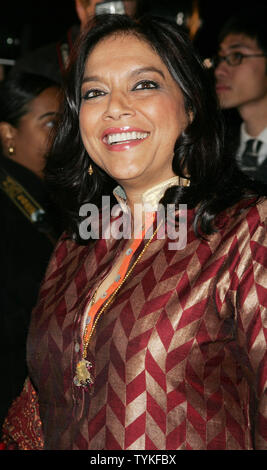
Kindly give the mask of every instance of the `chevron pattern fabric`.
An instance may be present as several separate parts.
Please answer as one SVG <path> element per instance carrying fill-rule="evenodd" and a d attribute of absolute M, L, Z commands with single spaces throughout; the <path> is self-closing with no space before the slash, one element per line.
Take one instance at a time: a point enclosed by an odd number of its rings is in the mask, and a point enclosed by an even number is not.
<path fill-rule="evenodd" d="M 101 318 L 88 349 L 88 360 L 93 363 L 94 385 L 88 388 L 76 387 L 73 381 L 76 365 L 81 357 L 82 337 L 81 328 L 84 312 L 93 288 L 107 273 L 114 259 L 120 251 L 122 241 L 100 240 L 91 248 L 78 246 L 72 241 L 60 241 L 49 266 L 34 313 L 28 341 L 28 360 L 31 379 L 38 393 L 45 449 L 142 450 L 267 449 L 267 362 L 267 297 L 266 290 L 267 246 L 266 227 L 267 201 L 241 211 L 236 207 L 222 218 L 220 230 L 206 241 L 196 238 L 191 227 L 192 211 L 188 218 L 188 235 L 186 248 L 179 251 L 168 251 L 168 240 L 155 239 L 111 305 Z"/>

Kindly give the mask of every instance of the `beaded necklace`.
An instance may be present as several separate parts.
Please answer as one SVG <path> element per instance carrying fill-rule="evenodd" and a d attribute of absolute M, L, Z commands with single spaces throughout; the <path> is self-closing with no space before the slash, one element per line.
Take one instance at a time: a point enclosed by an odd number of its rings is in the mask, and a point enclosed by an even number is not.
<path fill-rule="evenodd" d="M 76 374 L 74 378 L 74 382 L 76 386 L 80 386 L 84 387 L 91 386 L 94 381 L 91 371 L 92 367 L 92 363 L 86 359 L 88 346 L 96 327 L 99 320 L 102 315 L 112 303 L 115 299 L 116 295 L 130 275 L 137 264 L 140 260 L 152 241 L 154 237 L 158 231 L 162 223 L 159 223 L 157 227 L 131 267 L 125 275 L 125 276 L 121 282 L 108 299 L 96 316 L 95 320 L 92 327 L 88 334 L 88 328 L 85 328 L 83 339 L 83 350 L 82 359 L 78 363 L 76 367 Z M 93 306 L 96 300 L 97 290 L 96 290 L 93 295 L 91 302 L 91 306 Z"/>

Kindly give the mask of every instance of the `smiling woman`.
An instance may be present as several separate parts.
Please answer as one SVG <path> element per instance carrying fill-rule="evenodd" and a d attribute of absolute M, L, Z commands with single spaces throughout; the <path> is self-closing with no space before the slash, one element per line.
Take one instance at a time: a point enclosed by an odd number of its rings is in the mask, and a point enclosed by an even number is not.
<path fill-rule="evenodd" d="M 224 151 L 222 123 L 215 95 L 207 74 L 188 39 L 176 24 L 164 19 L 144 18 L 137 21 L 122 15 L 100 16 L 82 36 L 67 77 L 64 116 L 45 170 L 47 181 L 64 208 L 67 218 L 66 233 L 58 243 L 45 277 L 37 306 L 33 312 L 28 341 L 29 378 L 21 395 L 11 408 L 4 427 L 5 445 L 26 449 L 142 450 L 267 449 L 266 381 L 266 289 L 263 282 L 266 271 L 266 188 L 253 183 L 236 169 L 233 158 Z M 91 226 L 100 225 L 99 237 L 84 238 L 78 227 L 86 221 L 85 202 L 92 214 Z M 120 225 L 124 214 L 136 217 L 136 207 L 140 216 L 135 233 L 130 216 L 128 236 L 121 236 Z M 170 223 L 180 231 L 173 238 L 186 240 L 172 249 L 170 242 L 169 221 L 164 218 L 172 208 L 174 216 Z M 102 203 L 107 201 L 114 211 L 110 220 Z"/>
<path fill-rule="evenodd" d="M 84 77 L 81 91 L 82 99 L 80 110 L 80 127 L 82 140 L 89 155 L 94 155 L 93 161 L 110 176 L 122 185 L 127 192 L 139 190 L 139 197 L 145 191 L 151 187 L 175 176 L 172 167 L 172 159 L 175 143 L 188 124 L 188 118 L 185 111 L 183 94 L 158 55 L 153 51 L 152 47 L 135 36 L 122 35 L 117 37 L 111 37 L 102 41 L 96 46 L 86 62 Z M 164 120 L 161 119 L 164 112 Z M 135 202 L 139 202 L 135 197 Z"/>

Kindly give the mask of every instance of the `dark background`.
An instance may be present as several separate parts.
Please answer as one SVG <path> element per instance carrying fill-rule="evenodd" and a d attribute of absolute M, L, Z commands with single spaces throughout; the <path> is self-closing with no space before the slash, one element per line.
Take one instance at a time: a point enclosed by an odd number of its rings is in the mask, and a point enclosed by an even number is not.
<path fill-rule="evenodd" d="M 75 10 L 74 0 L 1 0 L 0 25 L 0 58 L 16 58 L 31 50 L 60 39 L 71 25 L 78 22 Z M 216 41 L 218 32 L 225 20 L 235 12 L 244 7 L 247 3 L 242 0 L 199 0 L 198 2 L 202 24 L 198 34 L 196 44 L 201 54 L 207 57 L 215 51 L 216 47 Z M 165 15 L 171 17 L 176 17 L 178 11 L 184 11 L 189 9 L 192 4 L 192 0 L 142 0 L 145 8 L 156 14 Z M 254 8 L 260 5 L 266 5 L 266 0 L 251 0 L 248 4 Z"/>

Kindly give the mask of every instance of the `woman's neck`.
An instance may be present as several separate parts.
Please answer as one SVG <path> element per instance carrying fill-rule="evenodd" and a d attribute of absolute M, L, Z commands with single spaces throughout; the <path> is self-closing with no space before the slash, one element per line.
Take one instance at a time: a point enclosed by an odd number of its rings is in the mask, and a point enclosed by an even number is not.
<path fill-rule="evenodd" d="M 114 193 L 123 210 L 130 211 L 131 215 L 132 225 L 140 231 L 148 224 L 150 224 L 155 212 L 158 210 L 160 201 L 169 187 L 179 184 L 179 179 L 176 175 L 171 177 L 161 182 L 149 187 L 144 188 L 141 190 L 136 189 L 136 187 L 132 188 L 119 187 L 116 188 Z"/>
<path fill-rule="evenodd" d="M 142 187 L 143 188 L 130 187 L 126 185 L 122 185 L 125 193 L 126 197 L 127 204 L 130 209 L 133 215 L 135 208 L 136 205 L 144 207 L 146 205 L 151 205 L 155 211 L 160 200 L 163 196 L 168 187 L 179 184 L 178 181 L 178 176 L 173 175 L 168 178 L 162 181 Z"/>

